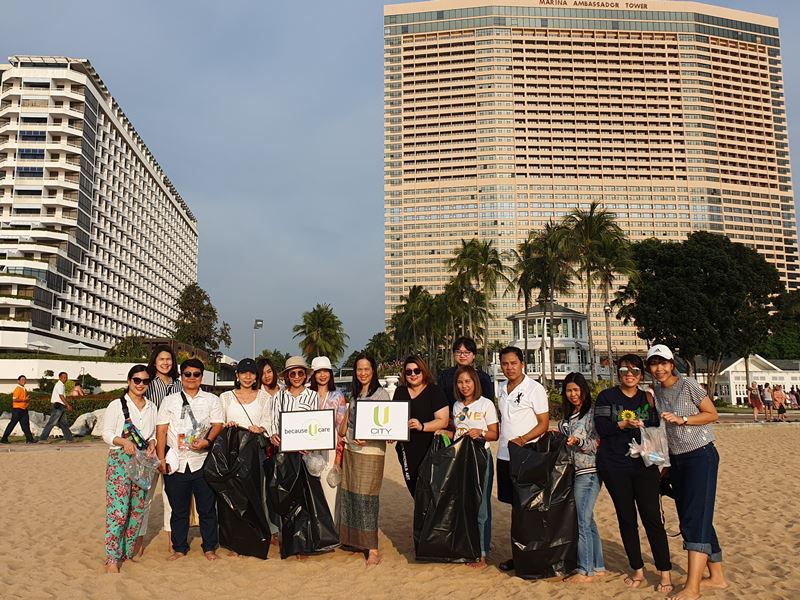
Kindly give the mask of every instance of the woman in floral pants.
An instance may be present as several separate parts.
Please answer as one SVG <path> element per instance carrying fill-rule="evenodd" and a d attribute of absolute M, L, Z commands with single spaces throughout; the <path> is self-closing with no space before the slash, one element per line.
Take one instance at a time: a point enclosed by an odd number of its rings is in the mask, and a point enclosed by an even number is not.
<path fill-rule="evenodd" d="M 126 473 L 125 466 L 138 451 L 145 450 L 149 456 L 155 456 L 155 428 L 157 412 L 155 405 L 143 396 L 150 382 L 150 377 L 144 365 L 136 365 L 128 372 L 128 391 L 124 396 L 110 403 L 104 416 L 103 439 L 110 446 L 106 472 L 106 518 L 105 547 L 107 572 L 118 574 L 121 562 L 133 557 L 135 541 L 138 535 L 145 509 L 146 491 L 133 483 Z"/>

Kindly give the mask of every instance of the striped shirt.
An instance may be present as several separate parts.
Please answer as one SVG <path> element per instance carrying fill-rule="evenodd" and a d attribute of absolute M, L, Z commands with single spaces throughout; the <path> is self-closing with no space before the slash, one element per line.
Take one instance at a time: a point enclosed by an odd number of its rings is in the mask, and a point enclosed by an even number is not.
<path fill-rule="evenodd" d="M 285 412 L 320 410 L 320 402 L 317 392 L 306 387 L 299 396 L 293 396 L 287 389 L 283 389 L 274 397 L 271 430 L 267 432 L 270 436 L 280 433 L 280 413 Z"/>
<path fill-rule="evenodd" d="M 182 391 L 182 384 L 180 379 L 175 379 L 170 384 L 166 384 L 156 375 L 151 381 L 144 395 L 146 398 L 155 404 L 156 408 L 160 408 L 161 402 L 165 397 Z"/>
<path fill-rule="evenodd" d="M 700 413 L 699 406 L 707 394 L 695 379 L 681 376 L 676 383 L 669 387 L 664 387 L 656 381 L 654 388 L 657 409 L 659 413 L 670 412 L 679 417 L 696 415 Z M 698 425 L 678 425 L 666 422 L 666 430 L 670 454 L 684 454 L 700 448 L 714 441 L 714 437 L 710 424 Z"/>

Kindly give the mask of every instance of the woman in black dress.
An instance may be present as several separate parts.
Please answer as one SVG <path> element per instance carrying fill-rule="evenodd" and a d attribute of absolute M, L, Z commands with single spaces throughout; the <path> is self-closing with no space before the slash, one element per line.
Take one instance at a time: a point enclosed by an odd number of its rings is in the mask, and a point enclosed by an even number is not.
<path fill-rule="evenodd" d="M 449 421 L 449 411 L 448 402 L 442 390 L 434 383 L 434 379 L 424 360 L 417 356 L 410 356 L 405 359 L 401 372 L 400 384 L 394 394 L 393 401 L 410 402 L 408 427 L 410 431 L 409 442 L 397 442 L 396 449 L 406 484 L 412 496 L 414 497 L 419 467 L 429 449 L 436 431 L 447 428 Z"/>

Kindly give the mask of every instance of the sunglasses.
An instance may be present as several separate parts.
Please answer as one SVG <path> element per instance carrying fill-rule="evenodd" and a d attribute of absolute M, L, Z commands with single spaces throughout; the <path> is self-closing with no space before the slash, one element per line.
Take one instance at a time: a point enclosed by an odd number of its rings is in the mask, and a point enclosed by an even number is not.
<path fill-rule="evenodd" d="M 641 369 L 637 367 L 623 367 L 618 368 L 618 372 L 621 376 L 625 376 L 629 373 L 633 375 L 633 376 L 637 376 L 641 374 Z"/>
<path fill-rule="evenodd" d="M 149 378 L 132 377 L 131 380 L 135 385 L 148 385 L 151 381 L 151 379 Z"/>
<path fill-rule="evenodd" d="M 291 378 L 298 377 L 303 377 L 307 376 L 305 370 L 296 370 L 288 372 L 287 376 Z"/>
<path fill-rule="evenodd" d="M 201 377 L 203 373 L 199 371 L 184 371 L 182 374 L 183 377 L 190 378 L 197 378 Z"/>
<path fill-rule="evenodd" d="M 406 376 L 419 375 L 423 372 L 420 368 L 412 368 L 410 369 L 405 369 L 405 372 L 404 370 Z"/>
<path fill-rule="evenodd" d="M 469 411 L 468 407 L 464 406 L 462 410 L 456 417 L 460 422 L 463 422 L 467 417 Z"/>

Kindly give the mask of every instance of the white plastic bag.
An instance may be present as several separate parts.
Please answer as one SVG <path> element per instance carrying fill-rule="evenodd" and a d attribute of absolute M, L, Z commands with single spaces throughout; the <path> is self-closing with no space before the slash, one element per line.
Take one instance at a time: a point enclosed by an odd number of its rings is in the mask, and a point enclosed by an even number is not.
<path fill-rule="evenodd" d="M 159 461 L 156 456 L 148 457 L 146 451 L 138 450 L 125 465 L 125 470 L 126 474 L 133 484 L 144 490 L 149 490 L 155 480 L 155 476 L 158 471 Z"/>
<path fill-rule="evenodd" d="M 640 427 L 641 439 L 641 443 L 637 443 L 635 439 L 630 442 L 628 455 L 632 457 L 641 457 L 647 467 L 655 465 L 661 468 L 670 466 L 668 446 L 665 427 L 663 423 L 658 427 Z"/>

